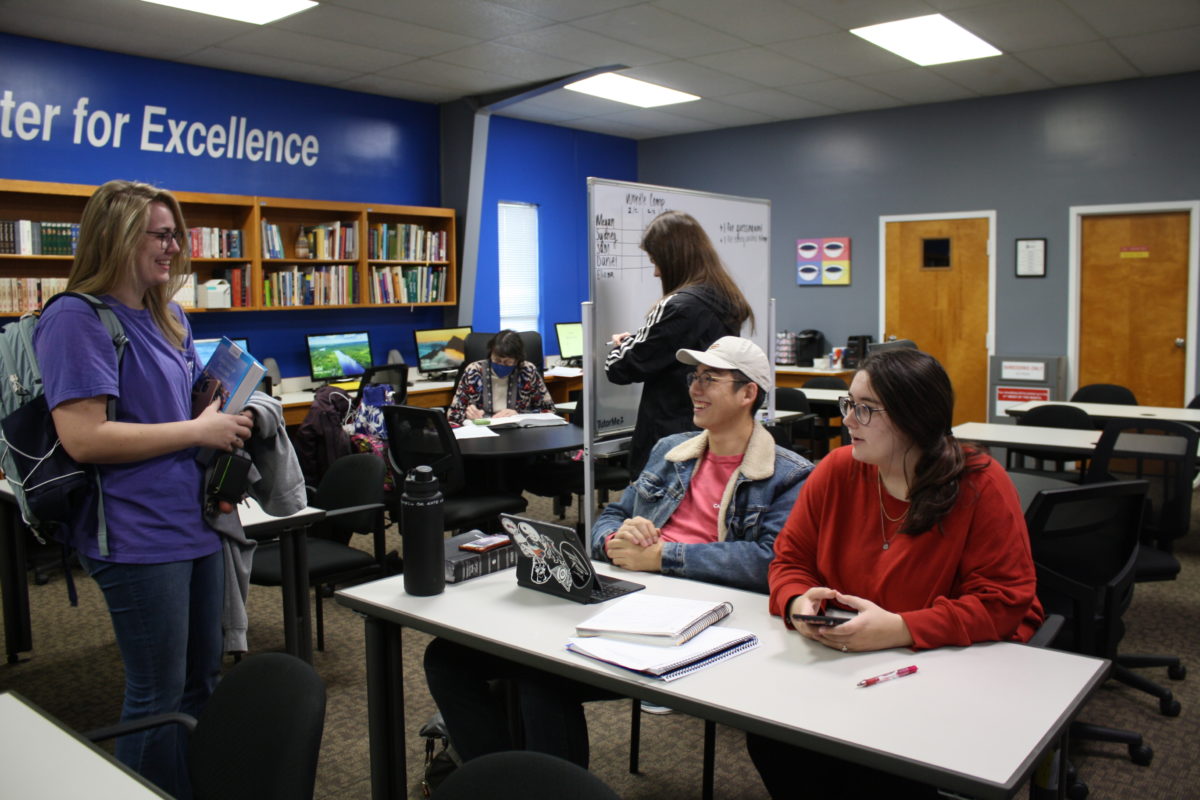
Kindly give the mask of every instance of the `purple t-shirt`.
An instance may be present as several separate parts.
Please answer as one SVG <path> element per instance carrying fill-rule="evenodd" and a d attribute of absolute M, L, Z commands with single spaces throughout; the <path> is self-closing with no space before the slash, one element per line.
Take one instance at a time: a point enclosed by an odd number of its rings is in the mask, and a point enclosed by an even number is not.
<path fill-rule="evenodd" d="M 44 313 L 35 331 L 34 345 L 42 372 L 46 397 L 51 409 L 68 400 L 110 395 L 117 397 L 116 421 L 136 423 L 161 423 L 191 419 L 191 389 L 196 371 L 189 327 L 184 352 L 172 347 L 146 310 L 130 309 L 108 295 L 104 299 L 121 320 L 128 340 L 118 379 L 116 352 L 109 334 L 95 312 L 84 301 L 74 298 L 59 299 Z M 124 563 L 148 564 L 193 559 L 209 555 L 220 549 L 219 535 L 205 522 L 202 511 L 203 469 L 195 459 L 195 447 L 136 462 L 99 465 L 104 497 L 109 556 L 100 556 L 94 494 L 75 514 L 69 526 L 68 541 L 89 558 Z M 173 305 L 172 310 L 187 324 L 186 318 Z"/>

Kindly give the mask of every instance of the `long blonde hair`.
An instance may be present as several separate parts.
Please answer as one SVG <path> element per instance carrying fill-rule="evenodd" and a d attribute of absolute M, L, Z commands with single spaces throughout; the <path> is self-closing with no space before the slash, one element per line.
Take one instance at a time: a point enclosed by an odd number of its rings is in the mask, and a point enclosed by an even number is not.
<path fill-rule="evenodd" d="M 177 231 L 186 232 L 187 228 L 177 199 L 168 191 L 140 182 L 112 180 L 99 187 L 89 199 L 83 211 L 76 252 L 68 278 L 67 289 L 95 295 L 108 294 L 123 285 L 135 268 L 137 254 L 143 246 L 150 205 L 157 201 L 171 209 Z M 182 348 L 186 329 L 167 306 L 177 290 L 185 283 L 190 272 L 190 249 L 182 247 L 171 259 L 170 281 L 147 289 L 142 299 L 158 327 L 175 347 Z"/>

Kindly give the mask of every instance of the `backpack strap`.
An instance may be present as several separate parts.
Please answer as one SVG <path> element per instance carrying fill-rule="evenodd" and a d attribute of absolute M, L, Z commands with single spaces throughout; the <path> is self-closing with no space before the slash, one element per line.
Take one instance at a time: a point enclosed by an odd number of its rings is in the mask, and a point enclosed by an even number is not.
<path fill-rule="evenodd" d="M 129 340 L 118 317 L 108 304 L 91 294 L 69 291 L 64 291 L 52 297 L 43 304 L 42 313 L 54 302 L 63 297 L 74 297 L 83 301 L 89 305 L 106 328 L 115 348 L 118 362 L 118 376 L 126 347 Z M 101 555 L 108 556 L 107 530 L 101 481 L 100 470 L 96 468 L 95 477 L 97 492 L 98 542 Z M 106 417 L 110 422 L 116 418 L 116 398 L 109 396 L 106 407 Z"/>

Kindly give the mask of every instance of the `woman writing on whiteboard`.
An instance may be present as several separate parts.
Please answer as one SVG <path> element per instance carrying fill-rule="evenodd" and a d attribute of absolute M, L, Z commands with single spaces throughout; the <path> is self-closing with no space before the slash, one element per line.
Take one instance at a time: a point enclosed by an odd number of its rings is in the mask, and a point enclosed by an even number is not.
<path fill-rule="evenodd" d="M 119 362 L 112 338 L 94 310 L 81 298 L 66 297 L 47 308 L 35 329 L 34 346 L 43 374 L 45 396 L 64 449 L 79 462 L 96 465 L 102 486 L 77 508 L 61 534 L 104 594 L 124 665 L 125 691 L 122 720 L 180 711 L 197 717 L 215 686 L 220 672 L 224 575 L 220 535 L 204 519 L 203 467 L 196 460 L 197 447 L 231 451 L 251 436 L 250 416 L 219 413 L 217 402 L 192 417 L 192 388 L 199 371 L 187 318 L 171 298 L 190 271 L 186 226 L 177 199 L 168 192 L 142 183 L 110 181 L 95 191 L 83 210 L 77 249 L 68 279 L 67 289 L 101 297 L 120 321 L 128 341 Z M 175 797 L 190 797 L 186 735 L 174 725 L 117 738 L 116 757 Z M 107 418 L 108 398 L 115 398 L 115 418 Z M 99 526 L 98 505 L 106 525 Z"/>
<path fill-rule="evenodd" d="M 831 452 L 812 472 L 775 543 L 775 557 L 768 570 L 771 613 L 782 617 L 787 627 L 839 654 L 849 681 L 859 671 L 853 654 L 895 648 L 928 649 L 997 641 L 1027 642 L 1043 621 L 1028 535 L 1018 493 L 1002 467 L 988 455 L 960 443 L 950 432 L 955 398 L 949 378 L 936 358 L 914 349 L 896 349 L 874 353 L 863 363 L 839 407 L 853 444 Z M 806 791 L 821 797 L 938 797 L 935 788 L 840 761 L 751 733 L 747 735 L 747 747 L 772 798 L 793 797 L 801 775 Z M 857 613 L 850 621 L 830 627 L 808 622 L 802 617 L 830 613 L 835 607 Z"/>
<path fill-rule="evenodd" d="M 688 367 L 675 359 L 678 349 L 704 350 L 722 336 L 738 336 L 745 321 L 754 324 L 753 313 L 747 300 L 729 275 L 708 235 L 693 217 L 680 211 L 665 211 L 652 222 L 643 234 L 641 248 L 646 252 L 661 283 L 663 295 L 650 309 L 642 326 L 635 333 L 615 333 L 612 338 L 614 346 L 606 358 L 605 369 L 609 380 L 617 384 L 644 383 L 631 445 L 630 474 L 637 478 L 654 444 L 665 436 L 693 429 L 693 408 L 686 381 Z"/>

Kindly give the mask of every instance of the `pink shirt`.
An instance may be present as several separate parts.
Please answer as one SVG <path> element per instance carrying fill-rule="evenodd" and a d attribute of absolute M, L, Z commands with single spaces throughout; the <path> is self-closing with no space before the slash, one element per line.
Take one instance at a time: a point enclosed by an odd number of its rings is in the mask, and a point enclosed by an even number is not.
<path fill-rule="evenodd" d="M 697 465 L 684 498 L 661 530 L 661 541 L 687 543 L 709 543 L 717 541 L 717 519 L 722 497 L 733 473 L 743 460 L 743 454 L 727 456 L 716 456 L 707 451 Z"/>

